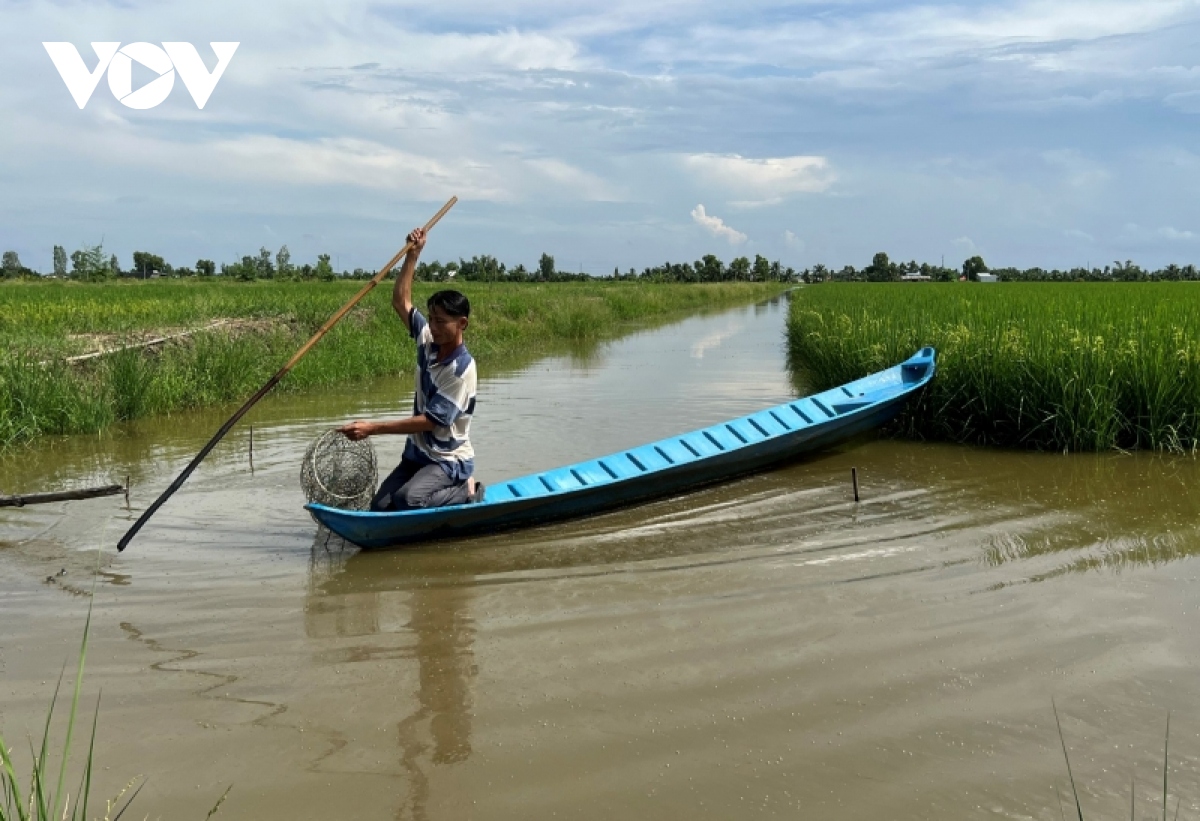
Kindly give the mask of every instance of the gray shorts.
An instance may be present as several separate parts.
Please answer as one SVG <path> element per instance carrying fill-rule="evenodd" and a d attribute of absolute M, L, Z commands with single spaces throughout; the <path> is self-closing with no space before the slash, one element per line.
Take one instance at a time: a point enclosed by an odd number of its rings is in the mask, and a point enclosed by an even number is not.
<path fill-rule="evenodd" d="M 371 511 L 396 511 L 464 504 L 470 500 L 466 481 L 453 480 L 437 464 L 422 466 L 410 460 L 404 460 L 384 479 L 371 503 Z"/>

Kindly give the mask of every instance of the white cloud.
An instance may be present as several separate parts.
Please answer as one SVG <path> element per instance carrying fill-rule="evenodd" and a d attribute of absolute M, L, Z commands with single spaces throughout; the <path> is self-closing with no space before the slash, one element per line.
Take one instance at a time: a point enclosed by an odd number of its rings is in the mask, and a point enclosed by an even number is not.
<path fill-rule="evenodd" d="M 500 200 L 509 198 L 490 169 L 479 167 L 464 158 L 450 164 L 367 140 L 350 138 L 325 138 L 313 141 L 304 141 L 264 135 L 256 135 L 214 143 L 211 148 L 226 173 L 279 181 L 294 181 L 319 185 L 338 185 L 395 190 L 403 187 L 419 196 L 442 198 L 461 191 L 478 199 Z"/>
<path fill-rule="evenodd" d="M 1041 153 L 1044 162 L 1064 174 L 1069 184 L 1075 187 L 1081 188 L 1098 186 L 1108 181 L 1110 174 L 1104 166 L 1092 160 L 1076 149 L 1056 149 Z"/>
<path fill-rule="evenodd" d="M 368 27 L 389 30 L 389 40 L 386 46 L 369 46 L 364 50 L 362 40 L 352 38 L 339 42 L 338 54 L 344 65 L 359 65 L 378 61 L 387 69 L 398 67 L 423 75 L 448 74 L 458 77 L 492 71 L 580 70 L 586 64 L 580 58 L 580 46 L 571 39 L 552 33 L 523 31 L 513 28 L 487 33 L 433 33 L 396 27 L 374 21 Z"/>
<path fill-rule="evenodd" d="M 975 242 L 969 236 L 962 236 L 955 239 L 951 240 L 951 245 L 970 255 L 975 255 L 979 252 Z"/>
<path fill-rule="evenodd" d="M 803 250 L 804 246 L 804 241 L 796 234 L 790 230 L 784 230 L 783 235 L 784 243 L 788 248 L 796 250 Z"/>
<path fill-rule="evenodd" d="M 1013 59 L 1004 47 L 1059 42 L 1077 43 L 1145 32 L 1193 19 L 1195 3 L 1187 0 L 1027 0 L 1020 2 L 969 4 L 880 4 L 881 11 L 838 10 L 828 14 L 801 14 L 764 25 L 750 13 L 745 26 L 705 23 L 683 29 L 679 35 L 661 35 L 646 42 L 648 55 L 659 60 L 691 54 L 705 54 L 710 61 L 741 65 L 764 62 L 766 53 L 774 65 L 798 66 L 828 63 L 877 67 L 872 82 L 899 82 L 898 70 L 958 56 L 973 55 L 973 60 Z M 1029 54 L 1031 64 L 1049 71 L 1064 68 L 1050 54 Z M 846 73 L 852 84 L 861 84 L 864 73 Z"/>
<path fill-rule="evenodd" d="M 1130 221 L 1123 226 L 1120 236 L 1125 241 L 1142 246 L 1150 246 L 1161 245 L 1164 241 L 1172 243 L 1190 243 L 1200 239 L 1200 235 L 1193 231 L 1180 229 L 1168 225 L 1152 228 Z"/>
<path fill-rule="evenodd" d="M 1164 97 L 1165 104 L 1181 112 L 1195 114 L 1200 112 L 1200 91 L 1175 92 Z"/>
<path fill-rule="evenodd" d="M 703 204 L 698 204 L 691 212 L 691 216 L 696 223 L 707 230 L 714 236 L 725 239 L 734 245 L 739 245 L 748 239 L 747 235 L 725 224 L 722 219 L 716 216 L 707 214 Z"/>
<path fill-rule="evenodd" d="M 598 176 L 575 167 L 561 160 L 552 158 L 527 159 L 526 164 L 532 168 L 541 176 L 553 182 L 570 198 L 594 201 L 615 201 L 619 199 L 610 185 Z"/>
<path fill-rule="evenodd" d="M 694 154 L 683 157 L 684 165 L 704 181 L 721 187 L 728 191 L 749 198 L 736 201 L 740 207 L 780 203 L 785 196 L 799 193 L 824 191 L 833 183 L 833 176 L 826 158 L 818 156 L 797 156 L 757 159 L 745 158 L 738 155 Z"/>
<path fill-rule="evenodd" d="M 1158 229 L 1158 235 L 1166 239 L 1176 241 L 1192 241 L 1197 239 L 1197 234 L 1189 230 L 1180 230 L 1170 226 L 1165 226 Z"/>

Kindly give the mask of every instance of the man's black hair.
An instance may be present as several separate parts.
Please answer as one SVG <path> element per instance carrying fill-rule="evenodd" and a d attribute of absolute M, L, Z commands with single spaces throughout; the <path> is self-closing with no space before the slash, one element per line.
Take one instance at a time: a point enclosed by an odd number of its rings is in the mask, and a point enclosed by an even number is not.
<path fill-rule="evenodd" d="M 470 306 L 467 296 L 455 290 L 441 290 L 431 295 L 427 301 L 427 307 L 431 312 L 435 307 L 441 308 L 444 313 L 456 317 L 469 317 L 470 311 Z"/>

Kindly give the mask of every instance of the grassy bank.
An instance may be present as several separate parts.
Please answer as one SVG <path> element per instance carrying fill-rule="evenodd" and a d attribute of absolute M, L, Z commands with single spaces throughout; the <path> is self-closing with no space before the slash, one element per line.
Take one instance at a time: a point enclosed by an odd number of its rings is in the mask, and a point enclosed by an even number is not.
<path fill-rule="evenodd" d="M 827 388 L 900 361 L 925 344 L 938 348 L 938 375 L 918 401 L 911 404 L 900 424 L 905 434 L 931 439 L 1051 450 L 1090 451 L 1143 448 L 1193 452 L 1200 444 L 1200 285 L 1189 283 L 1110 284 L 963 284 L 939 285 L 826 285 L 801 289 L 794 295 L 788 327 L 789 352 L 793 365 L 816 387 Z"/>
<path fill-rule="evenodd" d="M 243 399 L 261 385 L 363 283 L 242 283 L 155 281 L 88 285 L 69 283 L 10 283 L 0 286 L 0 450 L 45 434 L 97 432 L 116 421 Z M 485 373 L 491 363 L 518 364 L 555 349 L 614 338 L 637 326 L 677 318 L 692 312 L 749 303 L 781 292 L 780 284 L 735 284 L 691 285 L 602 282 L 535 285 L 460 283 L 473 304 L 468 344 Z M 391 282 L 380 285 L 296 367 L 276 390 L 311 389 L 409 369 L 414 365 L 413 348 L 390 306 Z M 223 319 L 227 325 L 148 349 L 132 349 L 69 365 L 65 358 L 92 350 L 201 327 Z M 415 300 L 422 305 L 434 285 L 417 285 Z"/>

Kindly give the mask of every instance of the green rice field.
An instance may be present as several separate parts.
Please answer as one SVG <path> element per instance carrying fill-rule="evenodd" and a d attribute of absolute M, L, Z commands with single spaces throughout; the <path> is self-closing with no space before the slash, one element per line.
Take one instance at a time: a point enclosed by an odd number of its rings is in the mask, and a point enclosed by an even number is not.
<path fill-rule="evenodd" d="M 1156 450 L 1193 453 L 1200 444 L 1200 284 L 1172 283 L 827 284 L 794 291 L 788 326 L 789 357 L 794 369 L 816 388 L 828 388 L 896 363 L 926 344 L 936 347 L 939 374 L 899 421 L 899 429 L 907 436 L 958 442 L 1063 451 Z"/>
<path fill-rule="evenodd" d="M 0 284 L 0 450 L 42 435 L 98 432 L 114 422 L 243 399 L 264 383 L 330 315 L 363 286 L 363 282 L 280 282 L 234 283 L 160 280 L 101 284 L 14 282 Z M 749 303 L 779 294 L 780 284 L 729 283 L 696 285 L 613 282 L 510 284 L 468 282 L 456 285 L 473 301 L 467 342 L 485 374 L 491 368 L 517 366 L 547 353 L 592 345 L 642 326 L 699 311 Z M 416 362 L 412 344 L 390 305 L 392 282 L 385 282 L 375 289 L 297 365 L 276 390 L 311 389 L 410 369 Z M 136 347 L 73 363 L 66 359 L 100 349 L 110 350 L 168 336 L 175 338 L 149 348 Z M 439 286 L 418 283 L 413 297 L 419 305 Z"/>

